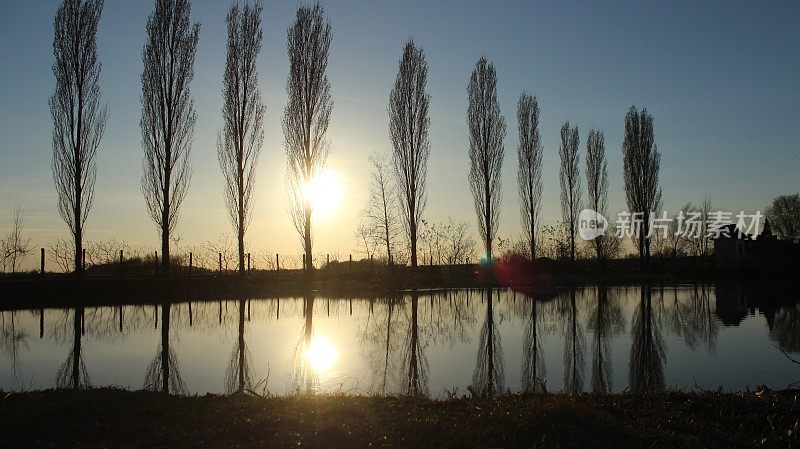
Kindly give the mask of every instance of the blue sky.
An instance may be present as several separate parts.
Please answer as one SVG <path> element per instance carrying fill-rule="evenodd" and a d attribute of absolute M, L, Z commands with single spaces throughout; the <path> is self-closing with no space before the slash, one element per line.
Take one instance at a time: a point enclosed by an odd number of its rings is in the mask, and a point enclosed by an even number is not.
<path fill-rule="evenodd" d="M 335 104 L 329 137 L 334 148 L 328 165 L 344 179 L 345 196 L 340 212 L 316 225 L 317 253 L 354 253 L 353 231 L 366 198 L 367 155 L 376 150 L 389 150 L 386 106 L 404 41 L 411 36 L 427 52 L 431 97 L 431 149 L 427 219 L 438 221 L 450 216 L 476 225 L 467 180 L 466 84 L 475 61 L 483 54 L 497 67 L 500 105 L 509 127 L 505 142 L 504 195 L 499 234 L 506 238 L 520 234 L 518 198 L 516 192 L 516 101 L 523 88 L 536 93 L 540 106 L 545 169 L 543 219 L 549 223 L 559 219 L 558 134 L 565 119 L 579 126 L 582 150 L 590 127 L 605 131 L 609 168 L 609 211 L 613 215 L 626 207 L 622 190 L 620 147 L 625 113 L 630 105 L 646 106 L 655 118 L 655 137 L 663 158 L 661 177 L 667 211 L 710 194 L 715 208 L 737 211 L 763 209 L 775 195 L 800 191 L 800 52 L 800 1 L 760 2 L 652 2 L 324 1 L 334 31 L 328 72 Z M 0 200 L 0 230 L 8 229 L 14 204 L 23 201 L 28 231 L 37 247 L 68 233 L 58 214 L 50 170 L 52 125 L 46 101 L 54 88 L 52 72 L 52 21 L 58 1 L 0 1 Z M 111 113 L 98 156 L 97 194 L 87 226 L 88 240 L 120 239 L 157 246 L 158 234 L 146 211 L 139 185 L 142 157 L 139 128 L 141 56 L 146 18 L 154 6 L 150 1 L 106 0 L 98 39 L 103 97 Z M 231 230 L 222 195 L 222 180 L 216 158 L 215 136 L 221 125 L 221 84 L 225 55 L 225 17 L 228 1 L 193 1 L 192 19 L 202 24 L 193 90 L 198 118 L 193 149 L 193 179 L 177 230 L 186 244 L 208 240 Z M 280 119 L 286 100 L 285 83 L 288 67 L 284 36 L 299 3 L 295 1 L 266 1 L 263 9 L 264 44 L 259 63 L 261 89 L 267 105 L 264 145 L 257 176 L 254 218 L 248 237 L 254 250 L 300 252 L 284 206 L 285 161 Z"/>

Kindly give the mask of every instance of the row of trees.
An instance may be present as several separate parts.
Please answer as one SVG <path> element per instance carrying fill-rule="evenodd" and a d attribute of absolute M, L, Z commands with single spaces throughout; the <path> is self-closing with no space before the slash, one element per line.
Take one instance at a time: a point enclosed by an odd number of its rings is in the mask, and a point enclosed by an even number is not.
<path fill-rule="evenodd" d="M 170 243 L 177 225 L 181 204 L 187 193 L 192 174 L 190 161 L 196 114 L 191 90 L 200 26 L 190 21 L 190 0 L 156 0 L 154 10 L 146 22 L 146 41 L 142 51 L 141 130 L 143 153 L 142 191 L 151 217 L 160 230 L 162 270 L 167 275 L 170 269 Z M 99 82 L 101 66 L 97 53 L 96 39 L 104 0 L 64 0 L 55 14 L 53 43 L 56 88 L 49 102 L 53 124 L 53 174 L 61 214 L 69 228 L 73 243 L 75 272 L 82 275 L 83 232 L 94 194 L 97 152 L 108 116 L 107 107 L 102 104 Z M 223 126 L 217 137 L 218 160 L 225 180 L 224 197 L 237 238 L 239 272 L 244 273 L 244 242 L 253 199 L 254 175 L 263 141 L 263 122 L 265 107 L 259 89 L 256 62 L 262 43 L 261 4 L 232 5 L 227 15 L 227 56 L 223 80 Z M 303 223 L 307 254 L 311 253 L 310 230 L 311 202 L 303 196 L 303 188 L 324 164 L 328 146 L 324 139 L 332 106 L 329 84 L 324 74 L 330 42 L 330 26 L 324 21 L 322 8 L 317 4 L 314 8 L 300 7 L 295 22 L 289 31 L 287 47 L 291 65 L 287 88 L 290 100 L 284 115 L 284 131 L 292 186 L 298 200 L 293 215 L 298 226 Z"/>
<path fill-rule="evenodd" d="M 160 231 L 162 274 L 170 271 L 170 246 L 191 178 L 191 151 L 196 115 L 191 90 L 200 26 L 190 21 L 190 0 L 157 0 L 146 26 L 146 40 L 142 50 L 141 131 L 143 154 L 142 190 L 150 216 Z M 97 53 L 96 38 L 104 0 L 63 0 L 54 19 L 55 90 L 49 102 L 53 125 L 53 174 L 60 214 L 69 227 L 73 243 L 75 272 L 81 274 L 84 226 L 93 201 L 97 154 L 109 112 L 102 102 L 99 83 L 101 66 Z M 419 241 L 427 199 L 427 166 L 430 153 L 430 96 L 427 90 L 428 64 L 423 50 L 409 39 L 403 49 L 387 107 L 391 158 L 373 157 L 368 222 L 357 234 L 380 242 L 389 260 L 393 260 L 393 242 L 402 232 L 412 268 L 418 265 Z M 320 4 L 300 7 L 287 33 L 288 74 L 286 86 L 288 100 L 281 120 L 286 158 L 289 214 L 302 242 L 306 270 L 313 270 L 312 202 L 306 188 L 324 168 L 332 147 L 326 136 L 333 108 L 330 84 L 326 72 L 333 31 Z M 238 270 L 245 271 L 245 240 L 253 202 L 255 173 L 264 136 L 263 121 L 266 107 L 260 93 L 256 61 L 262 45 L 261 4 L 231 5 L 227 15 L 227 52 L 222 89 L 222 127 L 217 136 L 217 156 L 225 181 L 224 198 L 237 239 Z M 466 117 L 469 139 L 469 185 L 474 201 L 479 233 L 487 260 L 493 260 L 499 222 L 506 123 L 497 98 L 497 75 L 493 64 L 481 56 L 468 80 Z M 646 109 L 631 107 L 625 118 L 625 132 L 622 146 L 624 187 L 629 210 L 643 213 L 642 227 L 635 241 L 643 265 L 650 258 L 649 217 L 661 205 L 660 156 L 653 135 L 653 119 Z M 537 239 L 542 196 L 542 149 L 537 98 L 523 91 L 516 106 L 519 132 L 517 179 L 526 250 L 532 259 L 537 257 Z M 559 152 L 562 219 L 571 258 L 575 260 L 579 210 L 583 207 L 578 128 L 567 122 L 562 126 Z M 606 214 L 608 181 L 603 131 L 592 129 L 588 135 L 586 151 L 587 208 Z M 597 259 L 604 260 L 613 252 L 614 239 L 598 238 L 593 243 Z"/>

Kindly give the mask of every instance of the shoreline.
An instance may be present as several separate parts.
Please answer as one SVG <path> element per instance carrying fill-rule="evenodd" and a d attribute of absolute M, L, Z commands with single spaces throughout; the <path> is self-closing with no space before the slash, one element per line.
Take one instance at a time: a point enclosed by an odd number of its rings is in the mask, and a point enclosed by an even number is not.
<path fill-rule="evenodd" d="M 6 430 L 0 434 L 0 447 L 361 447 L 563 447 L 789 447 L 800 442 L 800 408 L 793 392 L 740 393 L 680 392 L 565 395 L 544 393 L 486 398 L 433 399 L 399 396 L 315 396 L 263 397 L 244 394 L 189 396 L 172 396 L 150 392 L 105 388 L 88 390 L 50 390 L 0 394 L 0 419 Z"/>
<path fill-rule="evenodd" d="M 796 288 L 799 282 L 788 275 L 737 277 L 723 276 L 701 271 L 694 274 L 686 273 L 643 272 L 623 270 L 598 271 L 546 269 L 538 270 L 527 267 L 523 270 L 499 264 L 492 273 L 477 265 L 437 266 L 423 266 L 413 270 L 409 267 L 396 267 L 390 272 L 386 268 L 343 272 L 318 269 L 312 282 L 307 282 L 301 270 L 259 271 L 242 277 L 234 273 L 161 276 L 89 276 L 77 278 L 64 274 L 49 274 L 43 277 L 33 276 L 0 277 L 0 309 L 119 305 L 124 304 L 149 304 L 190 300 L 195 301 L 313 295 L 323 295 L 335 298 L 373 298 L 401 293 L 412 290 L 472 289 L 485 288 L 510 288 L 538 298 L 552 297 L 559 289 L 594 285 L 625 286 L 644 284 L 658 285 L 740 283 L 746 287 L 756 286 L 769 289 Z"/>

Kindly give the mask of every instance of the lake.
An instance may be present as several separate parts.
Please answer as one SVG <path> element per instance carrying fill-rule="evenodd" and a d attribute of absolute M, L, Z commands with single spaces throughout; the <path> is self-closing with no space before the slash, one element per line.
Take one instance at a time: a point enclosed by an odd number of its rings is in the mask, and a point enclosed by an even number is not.
<path fill-rule="evenodd" d="M 464 289 L 405 292 L 394 297 L 339 299 L 315 296 L 51 309 L 1 311 L 0 389 L 8 391 L 92 385 L 163 390 L 181 394 L 228 393 L 244 390 L 280 395 L 301 393 L 426 394 L 434 397 L 526 391 L 607 392 L 697 388 L 739 391 L 762 384 L 778 390 L 800 380 L 800 371 L 778 348 L 796 357 L 800 351 L 800 301 L 795 291 L 757 295 L 736 284 L 564 288 L 544 298 L 504 289 Z"/>

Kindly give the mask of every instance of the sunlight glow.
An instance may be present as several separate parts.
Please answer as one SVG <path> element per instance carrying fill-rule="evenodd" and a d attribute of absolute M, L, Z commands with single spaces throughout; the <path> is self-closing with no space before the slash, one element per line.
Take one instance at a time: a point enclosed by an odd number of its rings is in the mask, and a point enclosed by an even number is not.
<path fill-rule="evenodd" d="M 311 200 L 313 211 L 313 217 L 316 219 L 324 219 L 329 218 L 335 214 L 339 209 L 343 194 L 343 184 L 341 175 L 333 170 L 324 169 L 306 186 L 306 193 Z"/>
<path fill-rule="evenodd" d="M 327 372 L 334 364 L 338 357 L 338 350 L 328 337 L 320 335 L 314 336 L 306 351 L 305 355 L 309 366 L 319 374 Z"/>

